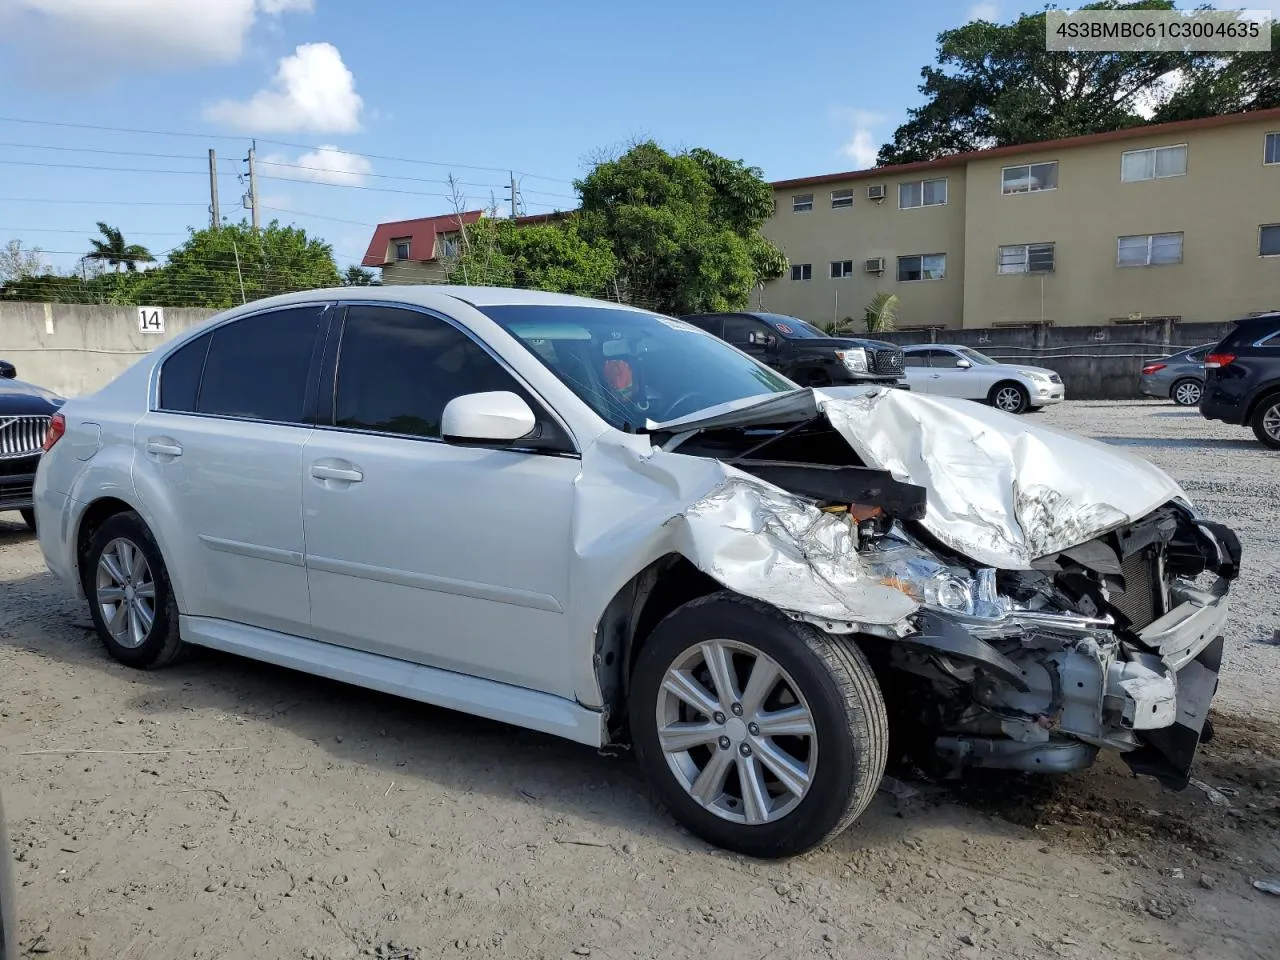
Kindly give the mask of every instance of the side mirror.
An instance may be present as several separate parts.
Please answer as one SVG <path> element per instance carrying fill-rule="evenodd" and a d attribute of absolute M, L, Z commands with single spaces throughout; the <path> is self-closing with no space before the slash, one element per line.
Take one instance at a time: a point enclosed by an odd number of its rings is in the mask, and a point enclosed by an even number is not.
<path fill-rule="evenodd" d="M 536 426 L 536 418 L 528 404 L 516 394 L 508 391 L 497 391 L 463 395 L 453 399 L 445 406 L 442 416 L 442 436 L 445 441 L 468 443 L 510 443 L 530 434 Z"/>
<path fill-rule="evenodd" d="M 5 361 L 0 361 L 0 378 L 12 379 L 16 379 L 16 369 L 14 365 Z"/>
<path fill-rule="evenodd" d="M 955 364 L 957 368 L 964 369 L 968 369 L 972 367 L 972 363 L 965 359 L 958 359 Z"/>

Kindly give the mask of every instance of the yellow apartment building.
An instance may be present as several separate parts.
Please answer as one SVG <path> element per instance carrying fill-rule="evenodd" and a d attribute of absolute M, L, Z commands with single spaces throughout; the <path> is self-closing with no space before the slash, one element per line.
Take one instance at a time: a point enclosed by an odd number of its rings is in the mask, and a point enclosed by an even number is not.
<path fill-rule="evenodd" d="M 1279 108 L 954 155 L 940 160 L 774 182 L 776 211 L 763 229 L 791 261 L 787 276 L 764 285 L 752 305 L 817 323 L 862 316 L 863 307 L 880 291 L 899 295 L 899 327 L 983 327 L 1037 323 L 1091 325 L 1171 318 L 1184 321 L 1224 321 L 1280 307 L 1280 112 Z"/>

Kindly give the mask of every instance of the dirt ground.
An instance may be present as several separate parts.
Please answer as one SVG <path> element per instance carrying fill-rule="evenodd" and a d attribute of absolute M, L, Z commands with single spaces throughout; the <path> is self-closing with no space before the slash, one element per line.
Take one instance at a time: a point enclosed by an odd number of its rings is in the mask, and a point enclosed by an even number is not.
<path fill-rule="evenodd" d="M 0 783 L 17 847 L 22 942 L 27 955 L 63 958 L 527 958 L 1024 958 L 1275 958 L 1280 942 L 1280 898 L 1254 889 L 1253 879 L 1280 877 L 1280 647 L 1269 643 L 1280 622 L 1280 454 L 1265 452 L 1245 431 L 1212 425 L 1167 404 L 1071 404 L 1033 416 L 1120 444 L 1170 470 L 1205 511 L 1236 526 L 1244 542 L 1246 571 L 1236 589 L 1214 739 L 1202 748 L 1195 775 L 1214 790 L 1167 791 L 1109 759 L 1084 773 L 1051 780 L 987 776 L 949 787 L 907 777 L 888 782 L 867 814 L 832 845 L 791 862 L 759 863 L 712 849 L 679 829 L 651 798 L 633 761 L 508 727 L 210 652 L 158 673 L 133 672 L 106 658 L 83 610 L 44 571 L 36 542 L 8 515 L 0 515 Z"/>

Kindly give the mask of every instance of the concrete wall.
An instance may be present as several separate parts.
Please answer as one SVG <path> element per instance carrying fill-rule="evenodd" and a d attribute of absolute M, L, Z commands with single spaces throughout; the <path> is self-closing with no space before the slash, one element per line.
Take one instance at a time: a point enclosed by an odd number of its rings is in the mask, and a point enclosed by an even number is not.
<path fill-rule="evenodd" d="M 16 365 L 19 379 L 35 383 L 68 397 L 96 391 L 164 341 L 212 316 L 217 311 L 195 308 L 164 308 L 164 332 L 141 332 L 137 307 L 0 302 L 0 357 Z"/>

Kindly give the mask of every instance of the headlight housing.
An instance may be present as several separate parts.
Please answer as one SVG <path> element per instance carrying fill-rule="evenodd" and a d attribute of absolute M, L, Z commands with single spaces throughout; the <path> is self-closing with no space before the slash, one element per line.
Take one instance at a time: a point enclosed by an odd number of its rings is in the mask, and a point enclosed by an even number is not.
<path fill-rule="evenodd" d="M 1010 612 L 1012 605 L 1009 599 L 998 594 L 995 569 L 989 568 L 970 569 L 945 564 L 926 551 L 908 543 L 890 539 L 871 546 L 864 558 L 873 575 L 878 577 L 881 584 L 900 590 L 924 606 L 957 615 L 993 620 L 1002 619 Z"/>
<path fill-rule="evenodd" d="M 1026 370 L 1018 370 L 1019 374 L 1035 381 L 1047 383 L 1051 382 L 1049 375 L 1038 371 Z"/>
<path fill-rule="evenodd" d="M 867 373 L 869 368 L 866 352 L 862 347 L 834 351 L 836 356 L 851 373 Z"/>

